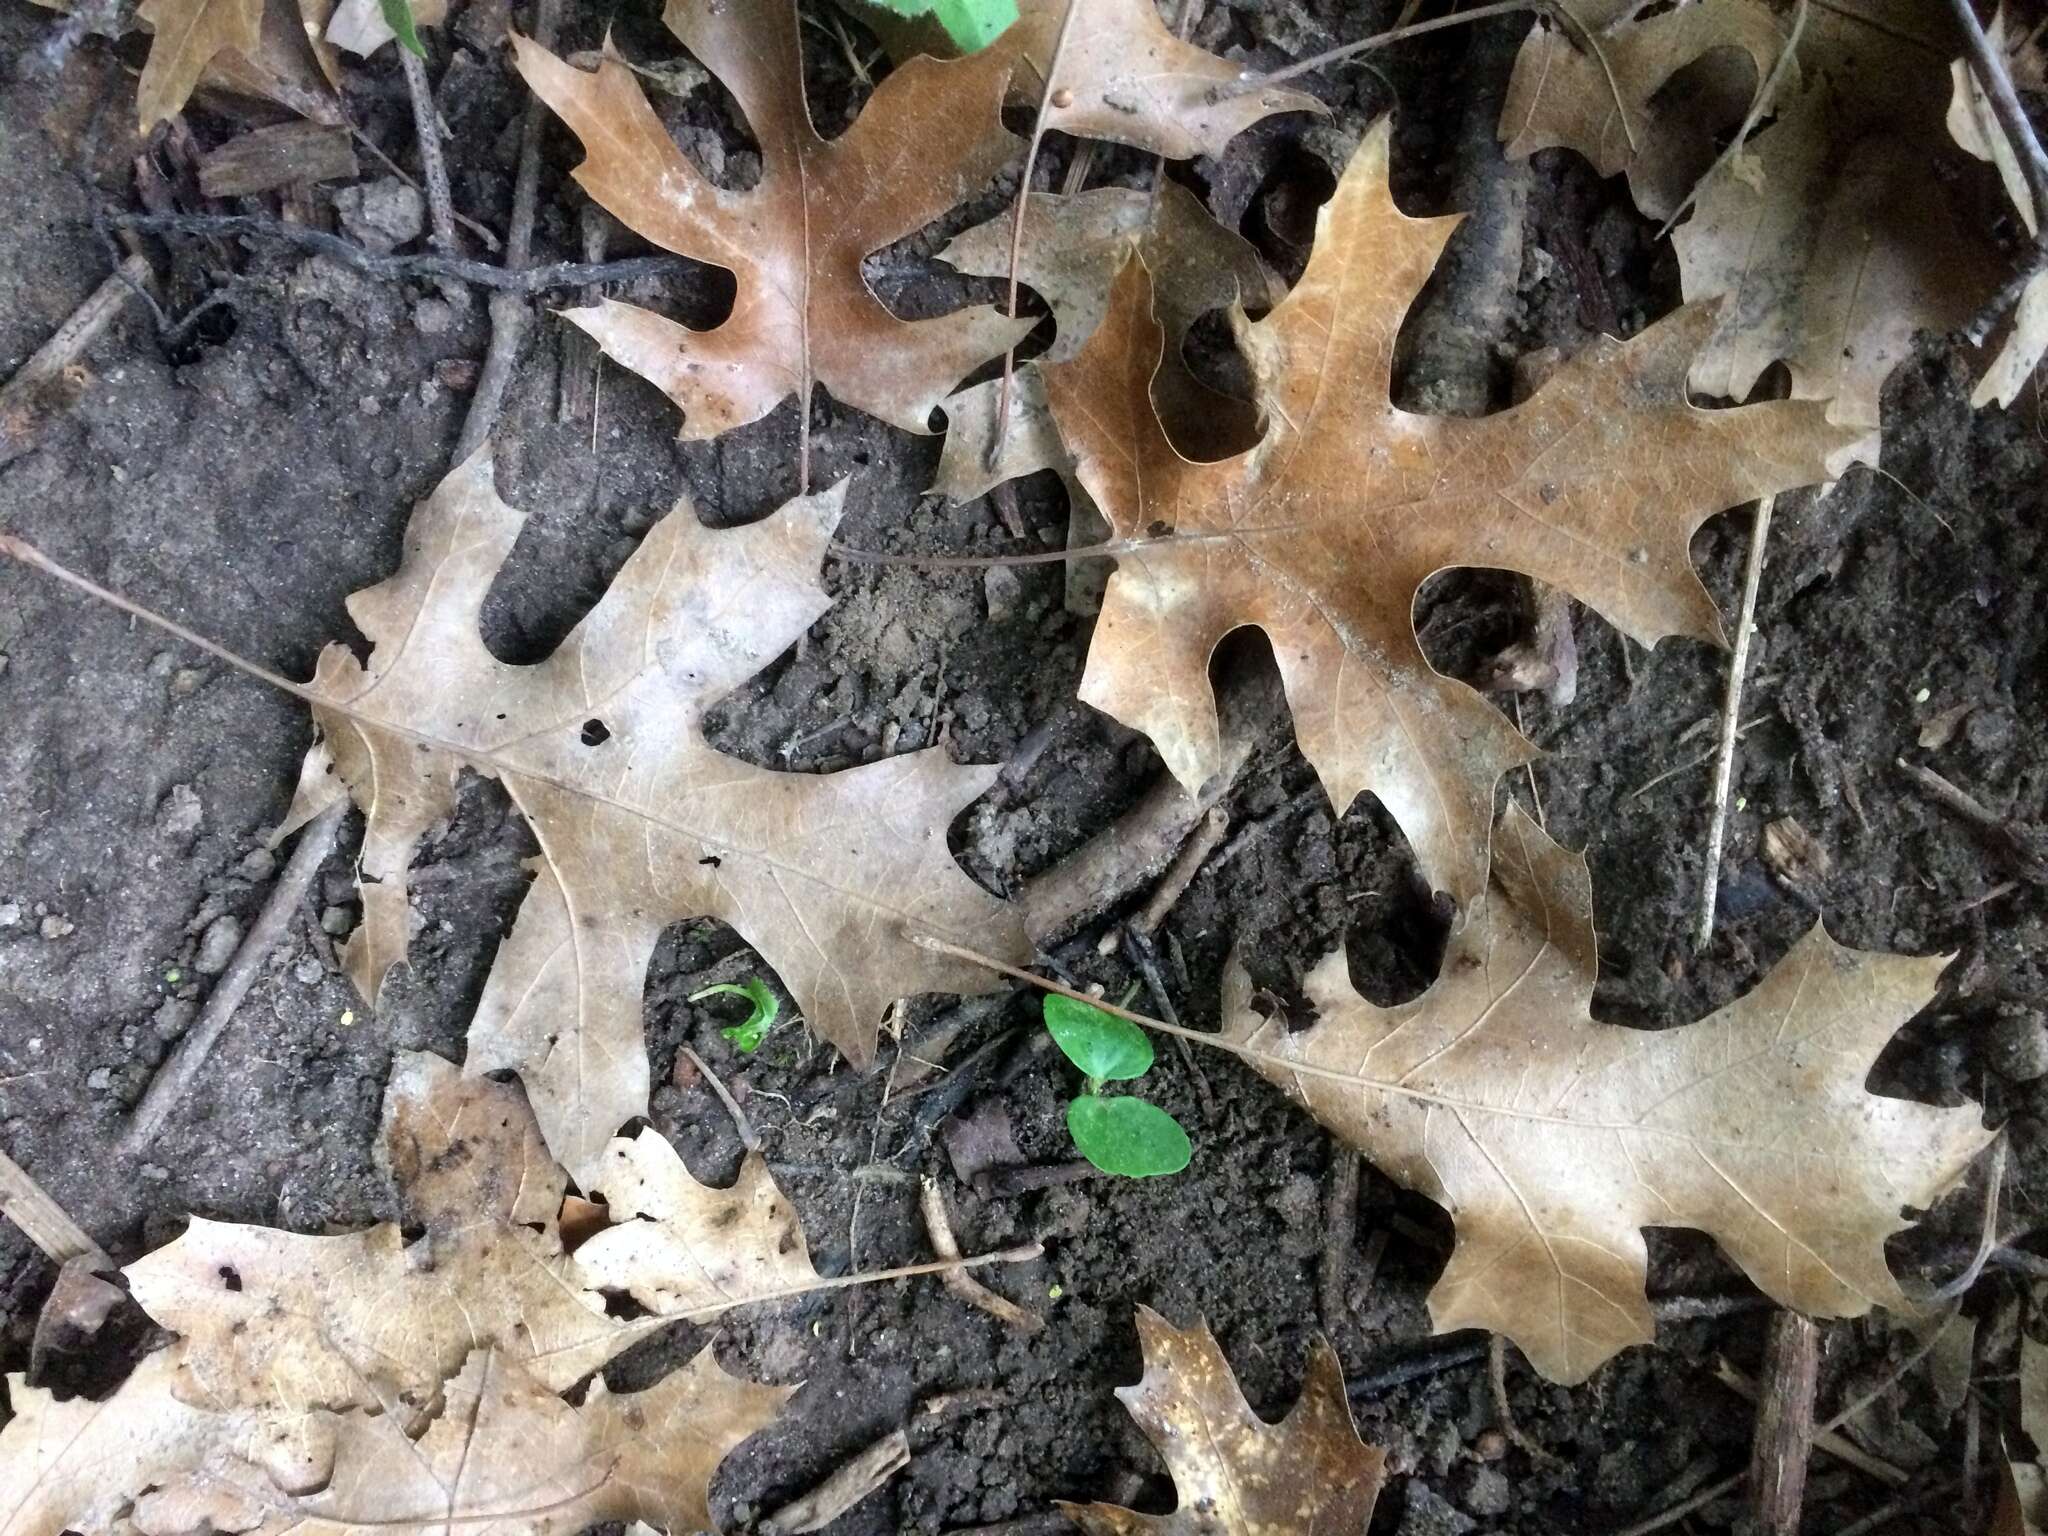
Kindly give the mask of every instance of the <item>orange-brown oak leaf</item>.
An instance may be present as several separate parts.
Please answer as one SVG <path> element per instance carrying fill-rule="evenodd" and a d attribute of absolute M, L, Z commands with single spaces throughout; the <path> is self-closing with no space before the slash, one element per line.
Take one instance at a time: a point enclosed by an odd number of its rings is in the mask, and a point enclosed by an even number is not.
<path fill-rule="evenodd" d="M 732 93 L 760 145 L 762 170 L 756 186 L 735 192 L 713 185 L 673 142 L 627 65 L 608 47 L 595 73 L 576 69 L 529 40 L 515 36 L 516 62 L 528 85 L 575 131 L 587 152 L 575 179 L 601 206 L 655 245 L 732 272 L 737 292 L 730 317 L 709 331 L 694 331 L 649 310 L 611 300 L 567 312 L 617 362 L 655 384 L 683 411 L 683 438 L 709 438 L 761 418 L 792 394 L 805 403 L 818 383 L 840 401 L 910 432 L 926 432 L 931 411 L 961 377 L 1019 340 L 1031 326 L 984 305 L 925 320 L 900 320 L 871 292 L 861 271 L 864 257 L 918 230 L 980 189 L 1006 163 L 1016 142 L 999 121 L 1008 62 L 988 52 L 952 62 L 914 57 L 885 78 L 848 131 L 828 142 L 815 131 L 805 98 L 794 0 L 751 0 L 730 4 L 670 0 L 663 15 L 671 31 Z"/>
<path fill-rule="evenodd" d="M 1092 1536 L 1349 1536 L 1364 1531 L 1383 1482 L 1384 1452 L 1361 1441 L 1351 1417 L 1340 1364 L 1333 1348 L 1319 1334 L 1314 1341 L 1301 1397 L 1282 1423 L 1269 1424 L 1253 1413 L 1207 1324 L 1180 1331 L 1151 1309 L 1139 1307 L 1136 1318 L 1146 1367 L 1137 1385 L 1117 1388 L 1117 1395 L 1165 1461 L 1178 1493 L 1178 1508 L 1169 1515 L 1142 1514 L 1116 1505 L 1063 1503 L 1058 1507 Z"/>
<path fill-rule="evenodd" d="M 1342 951 L 1326 956 L 1305 981 L 1318 1021 L 1297 1033 L 1253 1010 L 1250 980 L 1234 962 L 1224 978 L 1224 1035 L 1243 1057 L 1394 1179 L 1447 1207 L 1457 1244 L 1428 1301 L 1438 1330 L 1480 1327 L 1510 1336 L 1540 1371 L 1558 1382 L 1577 1383 L 1623 1347 L 1652 1339 L 1644 1227 L 1692 1227 L 1709 1232 L 1760 1287 L 1787 1308 L 1839 1317 L 1908 1302 L 1885 1263 L 1884 1242 L 1903 1227 L 1902 1206 L 1931 1206 L 1989 1141 L 1977 1105 L 1944 1109 L 1867 1092 L 1864 1078 L 1896 1030 L 1931 999 L 1943 960 L 1847 950 L 1816 926 L 1747 994 L 1700 1022 L 1656 1032 L 1594 1022 L 1589 1012 L 1598 966 L 1586 861 L 1554 843 L 1516 807 L 1498 828 L 1491 889 L 1447 947 L 1438 982 L 1414 1002 L 1382 1009 L 1354 992 Z"/>
<path fill-rule="evenodd" d="M 346 792 L 367 817 L 360 871 L 365 916 L 344 957 L 350 975 L 373 1002 L 386 971 L 405 956 L 409 915 L 406 874 L 417 841 L 451 810 L 464 767 L 500 781 L 541 847 L 515 926 L 497 953 L 469 1034 L 468 1071 L 518 1071 L 554 1156 L 587 1188 L 617 1127 L 647 1111 L 650 1080 L 642 1017 L 645 970 L 664 927 L 692 916 L 729 921 L 780 975 L 813 1031 L 864 1066 L 888 1004 L 911 992 L 975 990 L 985 978 L 908 942 L 913 932 L 952 934 L 1013 957 L 1027 951 L 1018 917 L 956 866 L 945 841 L 948 821 L 993 781 L 994 768 L 959 766 L 932 749 L 825 775 L 773 772 L 718 753 L 700 734 L 705 710 L 792 644 L 829 604 L 815 577 L 843 500 L 844 486 L 790 502 L 774 516 L 740 529 L 705 530 L 685 503 L 655 526 L 596 607 L 545 662 L 505 665 L 484 646 L 477 615 L 525 520 L 497 496 L 487 450 L 455 470 L 414 512 L 398 572 L 349 598 L 349 612 L 373 646 L 365 663 L 344 645 L 329 646 L 308 689 L 323 737 L 308 757 L 291 821 L 302 821 Z"/>
<path fill-rule="evenodd" d="M 1219 730 L 1208 668 L 1215 645 L 1240 625 L 1266 631 L 1288 693 L 1299 743 L 1341 813 L 1362 790 L 1376 794 L 1412 843 L 1426 876 L 1464 902 L 1484 890 L 1494 782 L 1535 749 L 1474 691 L 1433 671 L 1417 645 L 1410 610 L 1420 583 L 1447 566 L 1515 569 L 1571 593 L 1646 646 L 1671 633 L 1718 640 L 1719 616 L 1688 562 L 1688 537 L 1708 517 L 1743 501 L 1823 478 L 1826 451 L 1847 439 L 1813 403 L 1772 403 L 1710 412 L 1688 403 L 1685 370 L 1714 322 L 1711 310 L 1686 309 L 1625 342 L 1602 339 L 1564 363 L 1526 403 L 1484 418 L 1430 417 L 1395 408 L 1388 392 L 1396 334 L 1457 220 L 1406 218 L 1388 191 L 1388 125 L 1370 131 L 1320 218 L 1305 276 L 1267 318 L 1236 327 L 1253 374 L 1266 434 L 1253 450 L 1218 462 L 1190 463 L 1172 448 L 1147 397 L 1163 346 L 1141 265 L 1125 268 L 1108 316 L 1076 360 L 1040 365 L 1050 404 L 1081 481 L 1124 542 L 1090 650 L 1080 697 L 1150 737 L 1180 782 L 1195 789 L 1219 764 Z"/>

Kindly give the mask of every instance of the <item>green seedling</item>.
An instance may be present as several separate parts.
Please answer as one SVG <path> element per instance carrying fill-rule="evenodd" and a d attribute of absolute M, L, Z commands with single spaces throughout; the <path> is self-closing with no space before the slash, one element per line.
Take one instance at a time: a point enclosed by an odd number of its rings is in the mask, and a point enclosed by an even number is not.
<path fill-rule="evenodd" d="M 1019 18 L 1015 0 L 879 0 L 888 10 L 910 19 L 929 15 L 942 27 L 951 41 L 964 53 L 973 53 L 989 45 Z M 387 5 L 403 0 L 384 0 Z"/>
<path fill-rule="evenodd" d="M 1053 993 L 1043 1000 L 1043 1018 L 1057 1046 L 1086 1077 L 1085 1091 L 1070 1102 L 1067 1117 L 1070 1134 L 1083 1157 L 1104 1172 L 1131 1177 L 1158 1176 L 1182 1171 L 1190 1161 L 1192 1147 L 1184 1130 L 1167 1111 L 1136 1097 L 1102 1094 L 1104 1083 L 1140 1078 L 1154 1063 L 1151 1039 L 1139 1027 L 1090 1004 Z"/>
<path fill-rule="evenodd" d="M 725 983 L 712 985 L 690 995 L 688 1000 L 694 1002 L 716 995 L 728 994 L 745 998 L 751 1005 L 751 1012 L 740 1024 L 722 1027 L 719 1033 L 742 1051 L 750 1053 L 758 1048 L 778 1017 L 780 1003 L 760 977 L 750 977 L 744 984 Z"/>
<path fill-rule="evenodd" d="M 385 23 L 395 35 L 400 46 L 417 57 L 424 59 L 426 54 L 418 35 L 411 0 L 380 0 L 380 9 Z"/>

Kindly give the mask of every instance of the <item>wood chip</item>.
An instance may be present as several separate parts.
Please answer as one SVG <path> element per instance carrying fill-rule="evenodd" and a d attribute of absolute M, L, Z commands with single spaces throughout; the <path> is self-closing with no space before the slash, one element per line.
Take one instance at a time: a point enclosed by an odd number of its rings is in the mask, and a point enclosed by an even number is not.
<path fill-rule="evenodd" d="M 207 153 L 200 162 L 199 179 L 202 192 L 211 199 L 257 194 L 290 184 L 352 178 L 359 172 L 348 130 L 306 122 L 293 122 L 251 130 Z"/>

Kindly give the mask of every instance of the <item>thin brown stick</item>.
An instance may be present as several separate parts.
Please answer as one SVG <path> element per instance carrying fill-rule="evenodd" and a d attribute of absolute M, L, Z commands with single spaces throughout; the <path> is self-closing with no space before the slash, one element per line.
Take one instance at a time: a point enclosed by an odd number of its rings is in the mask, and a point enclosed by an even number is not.
<path fill-rule="evenodd" d="M 1973 796 L 1934 770 L 1897 758 L 1895 767 L 1924 794 L 1971 825 L 2013 868 L 2020 877 L 2034 884 L 2048 883 L 2048 837 L 2038 827 L 2012 821 L 1998 815 Z"/>
<path fill-rule="evenodd" d="M 398 53 L 411 104 L 429 208 L 433 246 L 451 255 L 460 255 L 461 248 L 456 232 L 452 201 L 440 134 L 440 121 L 423 60 L 402 46 Z"/>
<path fill-rule="evenodd" d="M 1513 1446 L 1535 1461 L 1554 1464 L 1556 1458 L 1521 1429 L 1514 1416 L 1509 1402 L 1506 1377 L 1508 1339 L 1503 1334 L 1493 1334 L 1489 1342 L 1488 1363 L 1488 1380 L 1498 1429 Z"/>
<path fill-rule="evenodd" d="M 962 1300 L 1023 1333 L 1029 1334 L 1041 1331 L 1045 1325 L 1043 1317 L 985 1287 L 964 1271 L 951 1269 L 942 1275 L 942 1283 Z M 921 1179 L 920 1206 L 931 1244 L 943 1259 L 954 1259 L 960 1257 L 960 1249 L 951 1227 L 942 1192 L 935 1178 Z"/>
<path fill-rule="evenodd" d="M 492 335 L 453 456 L 458 463 L 465 461 L 491 436 L 501 414 L 505 393 L 527 331 L 530 309 L 523 296 L 504 291 L 493 293 L 488 305 Z M 529 93 L 521 123 L 520 150 L 504 266 L 516 272 L 529 264 L 537 204 L 541 136 L 547 113 L 538 96 Z M 559 28 L 562 0 L 536 0 L 532 21 L 534 41 L 552 51 Z"/>
<path fill-rule="evenodd" d="M 1036 159 L 1054 101 L 1057 77 L 1074 21 L 1083 0 L 1067 0 L 1044 75 L 1039 102 L 1022 169 L 1013 217 L 1013 227 L 1009 254 L 1006 311 L 1012 320 L 1018 318 L 1019 292 L 1018 263 L 1021 252 L 1025 216 Z M 1005 350 L 1002 380 L 997 403 L 996 426 L 985 454 L 985 467 L 992 470 L 999 461 L 1006 442 L 1015 371 L 1015 345 Z"/>
<path fill-rule="evenodd" d="M 1728 1476 L 1703 1488 L 1688 1498 L 1646 1519 L 1616 1532 L 1614 1536 L 1647 1536 L 1681 1520 L 1695 1511 L 1734 1491 L 1747 1476 L 1746 1470 Z"/>
<path fill-rule="evenodd" d="M 1819 1333 L 1813 1322 L 1797 1313 L 1782 1310 L 1774 1317 L 1767 1338 L 1748 1478 L 1751 1517 L 1760 1536 L 1797 1536 L 1814 1433 L 1813 1408 L 1818 1381 Z"/>
<path fill-rule="evenodd" d="M 1230 829 L 1230 816 L 1219 804 L 1207 811 L 1143 907 L 1128 925 L 1135 932 L 1149 936 L 1157 929 L 1178 902 Z"/>
<path fill-rule="evenodd" d="M 76 392 L 66 386 L 66 376 L 152 274 L 146 257 L 131 254 L 85 300 L 0 388 L 0 465 L 7 464 L 29 449 L 52 415 L 73 399 Z"/>
<path fill-rule="evenodd" d="M 1866 1452 L 1837 1430 L 1828 1430 L 1815 1426 L 1811 1435 L 1812 1445 L 1817 1449 L 1881 1482 L 1894 1486 L 1903 1485 L 1909 1475 L 1892 1464 Z M 1715 1363 L 1715 1378 L 1735 1394 L 1755 1404 L 1761 1395 L 1758 1382 L 1724 1358 Z"/>
<path fill-rule="evenodd" d="M 762 1522 L 761 1529 L 769 1536 L 805 1536 L 825 1527 L 885 1485 L 909 1464 L 910 1453 L 906 1429 L 898 1427 L 866 1448 L 811 1491 L 776 1510 Z"/>
<path fill-rule="evenodd" d="M 1272 72 L 1260 74 L 1246 72 L 1228 89 L 1231 94 L 1239 94 L 1291 80 L 1337 62 L 1420 36 L 1457 26 L 1520 12 L 1547 8 L 1543 0 L 1498 0 L 1492 3 L 1431 20 L 1395 28 L 1352 43 L 1339 46 Z"/>
<path fill-rule="evenodd" d="M 304 827 L 291 857 L 243 941 L 207 999 L 199 1017 L 155 1075 L 116 1145 L 121 1156 L 131 1158 L 146 1150 L 167 1118 L 195 1084 L 218 1040 L 276 946 L 334 844 L 347 802 L 333 804 Z"/>
<path fill-rule="evenodd" d="M 446 279 L 472 286 L 532 295 L 554 288 L 579 287 L 682 274 L 688 264 L 683 258 L 666 256 L 637 257 L 608 262 L 559 262 L 517 271 L 468 258 L 432 253 L 393 256 L 374 252 L 349 240 L 313 228 L 250 215 L 111 213 L 103 221 L 110 229 L 163 236 L 230 237 L 272 241 L 324 255 L 362 275 L 386 281 Z"/>
<path fill-rule="evenodd" d="M 0 1151 L 0 1214 L 11 1220 L 38 1249 L 60 1266 L 80 1257 L 88 1260 L 93 1269 L 111 1269 L 113 1264 L 103 1250 L 22 1167 Z"/>
<path fill-rule="evenodd" d="M 1709 828 L 1696 937 L 1696 945 L 1703 950 L 1711 940 L 1715 923 L 1720 863 L 1723 848 L 1734 767 L 1740 706 L 1746 680 L 1750 643 L 1775 497 L 1767 496 L 1759 501 L 1755 516 L 1737 628 L 1729 665 L 1713 786 L 1713 813 Z"/>
<path fill-rule="evenodd" d="M 733 1121 L 743 1147 L 750 1152 L 760 1152 L 763 1144 L 758 1133 L 737 1101 L 720 1078 L 690 1046 L 683 1045 L 680 1053 L 688 1059 L 708 1084 Z"/>
<path fill-rule="evenodd" d="M 2001 51 L 1993 45 L 1977 16 L 1972 0 L 1950 0 L 1969 64 L 2016 159 L 2034 206 L 2035 219 L 2048 228 L 2048 158 L 2017 92 Z"/>

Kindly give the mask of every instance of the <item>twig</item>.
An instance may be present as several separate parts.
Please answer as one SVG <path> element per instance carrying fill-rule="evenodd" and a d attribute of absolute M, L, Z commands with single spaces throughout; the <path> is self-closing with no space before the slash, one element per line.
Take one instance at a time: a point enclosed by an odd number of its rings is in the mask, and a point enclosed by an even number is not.
<path fill-rule="evenodd" d="M 1505 1335 L 1495 1334 L 1490 1338 L 1488 1356 L 1488 1378 L 1497 1427 L 1509 1443 L 1536 1462 L 1554 1464 L 1558 1459 L 1520 1428 L 1510 1406 L 1506 1381 L 1506 1353 L 1509 1342 Z"/>
<path fill-rule="evenodd" d="M 1814 1439 L 1813 1409 L 1819 1369 L 1818 1330 L 1808 1318 L 1788 1310 L 1774 1316 L 1767 1338 L 1763 1364 L 1763 1383 L 1754 1427 L 1749 1475 L 1749 1494 L 1752 1519 L 1759 1536 L 1797 1536 L 1808 1466 Z"/>
<path fill-rule="evenodd" d="M 1737 629 L 1730 660 L 1713 786 L 1713 813 L 1708 835 L 1702 891 L 1696 934 L 1697 947 L 1704 949 L 1711 940 L 1715 921 L 1720 861 L 1724 843 L 1735 756 L 1740 705 L 1745 684 L 1751 636 L 1775 497 L 1767 496 L 1759 501 L 1755 516 Z"/>
<path fill-rule="evenodd" d="M 120 312 L 128 298 L 151 278 L 150 264 L 142 255 L 130 255 L 81 303 L 50 338 L 0 388 L 0 465 L 5 465 L 29 449 L 53 413 L 75 398 L 68 373 Z"/>
<path fill-rule="evenodd" d="M 1866 1536 L 1898 1517 L 1950 1496 L 1957 1485 L 1950 1479 L 1910 1495 L 1902 1495 L 1842 1529 L 1836 1536 Z"/>
<path fill-rule="evenodd" d="M 998 1198 L 1076 1183 L 1097 1175 L 1099 1171 L 1083 1158 L 1055 1164 L 993 1169 L 985 1175 L 986 1193 L 989 1198 Z"/>
<path fill-rule="evenodd" d="M 217 1041 L 281 937 L 333 846 L 347 804 L 345 800 L 327 808 L 304 827 L 291 857 L 240 946 L 205 1003 L 199 1017 L 155 1075 L 116 1145 L 121 1157 L 134 1157 L 144 1151 L 202 1072 Z"/>
<path fill-rule="evenodd" d="M 1058 91 L 1056 80 L 1072 27 L 1084 0 L 1067 0 L 1042 82 L 1041 94 L 1022 169 L 1014 212 L 1008 265 L 1007 312 L 1012 321 L 1018 317 L 1019 291 L 1018 267 L 1031 182 L 1037 156 Z M 1015 344 L 1006 349 L 996 414 L 996 426 L 985 454 L 985 468 L 992 470 L 1000 460 L 1006 442 L 1015 373 Z"/>
<path fill-rule="evenodd" d="M 1466 1339 L 1460 1342 L 1440 1343 L 1383 1366 L 1346 1379 L 1346 1395 L 1352 1399 L 1361 1399 L 1406 1383 L 1432 1376 L 1486 1359 L 1491 1351 L 1487 1341 Z"/>
<path fill-rule="evenodd" d="M 1344 1288 L 1355 1236 L 1362 1156 L 1357 1152 L 1332 1136 L 1332 1166 L 1324 1210 L 1322 1261 L 1319 1276 L 1319 1313 L 1324 1333 L 1334 1336 L 1344 1311 Z M 1374 1233 L 1384 1246 L 1384 1231 Z"/>
<path fill-rule="evenodd" d="M 1233 85 L 1223 89 L 1234 95 L 1295 79 L 1330 64 L 1403 41 L 1452 27 L 1525 11 L 1548 8 L 1541 0 L 1496 0 L 1496 2 L 1428 21 L 1395 28 L 1358 41 L 1331 49 L 1270 73 L 1258 74 L 1247 72 Z"/>
<path fill-rule="evenodd" d="M 1644 1536 L 1673 1524 L 1695 1511 L 1735 1490 L 1748 1474 L 1744 1471 L 1733 1474 L 1700 1490 L 1688 1498 L 1646 1519 L 1617 1532 L 1614 1536 Z"/>
<path fill-rule="evenodd" d="M 801 1536 L 824 1528 L 888 1482 L 909 1464 L 910 1453 L 906 1429 L 899 1427 L 869 1446 L 811 1491 L 770 1514 L 760 1527 L 769 1536 Z"/>
<path fill-rule="evenodd" d="M 1212 806 L 1203 816 L 1194 833 L 1176 856 L 1146 904 L 1128 925 L 1133 932 L 1148 935 L 1154 932 L 1177 903 L 1230 829 L 1230 816 L 1221 806 Z"/>
<path fill-rule="evenodd" d="M 947 1270 L 942 1276 L 942 1284 L 965 1302 L 992 1315 L 1009 1326 L 1027 1334 L 1039 1332 L 1045 1325 L 1043 1317 L 984 1286 L 963 1270 Z M 920 1206 L 931 1243 L 943 1259 L 960 1258 L 960 1249 L 952 1231 L 942 1192 L 936 1179 L 927 1176 L 921 1181 Z"/>
<path fill-rule="evenodd" d="M 1717 750 L 1709 750 L 1658 774 L 1623 797 L 1622 804 L 1629 803 L 1669 780 L 1713 761 Z M 1736 732 L 1738 739 L 1744 737 L 1756 727 L 1767 722 L 1772 716 L 1762 715 L 1743 723 Z"/>
<path fill-rule="evenodd" d="M 719 1077 L 689 1045 L 683 1045 L 680 1053 L 688 1059 L 709 1085 L 733 1121 L 743 1147 L 750 1152 L 759 1152 L 763 1145 L 761 1138 L 736 1100 Z"/>
<path fill-rule="evenodd" d="M 59 1266 L 84 1257 L 93 1269 L 111 1269 L 113 1264 L 103 1250 L 25 1170 L 4 1153 L 0 1151 L 0 1214 L 11 1220 L 38 1249 Z"/>
<path fill-rule="evenodd" d="M 529 295 L 560 287 L 577 287 L 682 274 L 688 265 L 680 258 L 665 256 L 632 258 L 603 263 L 561 262 L 515 271 L 458 256 L 434 254 L 384 255 L 327 232 L 248 215 L 154 214 L 114 213 L 104 219 L 108 227 L 158 235 L 227 236 L 272 240 L 329 257 L 363 275 L 386 280 L 448 279 L 479 287 Z"/>
<path fill-rule="evenodd" d="M 1950 0 L 1968 61 L 2015 158 L 2033 204 L 2037 230 L 2048 231 L 2048 157 L 2020 100 L 2005 62 L 1982 27 L 1971 0 Z M 2048 239 L 2048 235 L 2037 233 L 2037 245 Z"/>
<path fill-rule="evenodd" d="M 2018 876 L 2033 884 L 2048 884 L 2048 836 L 2037 827 L 2004 819 L 1939 773 L 1900 758 L 1895 761 L 1896 768 L 1923 793 L 1971 825 L 2004 857 Z"/>
<path fill-rule="evenodd" d="M 1810 1437 L 1813 1447 L 1881 1482 L 1894 1486 L 1902 1485 L 1909 1480 L 1908 1475 L 1895 1466 L 1866 1452 L 1837 1430 L 1825 1430 L 1813 1425 Z M 1718 1359 L 1715 1365 L 1715 1378 L 1735 1394 L 1754 1404 L 1759 1400 L 1760 1392 L 1757 1382 L 1726 1359 Z"/>
<path fill-rule="evenodd" d="M 492 434 L 501 412 L 505 393 L 527 330 L 529 309 L 523 295 L 498 291 L 488 301 L 491 337 L 454 454 L 455 462 L 465 462 Z M 537 202 L 541 134 L 547 113 L 537 95 L 529 93 L 521 125 L 520 149 L 504 265 L 508 271 L 520 271 L 529 264 Z M 532 21 L 534 42 L 552 51 L 559 28 L 561 0 L 537 0 Z"/>
<path fill-rule="evenodd" d="M 402 47 L 397 50 L 410 98 L 432 226 L 432 244 L 449 255 L 459 255 L 461 249 L 456 232 L 447 171 L 441 145 L 439 117 L 422 58 Z"/>

